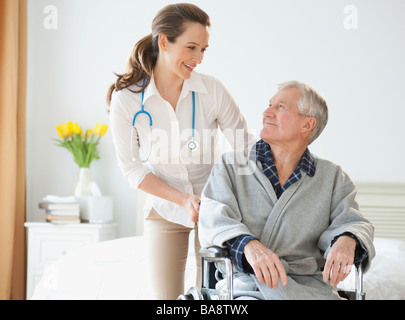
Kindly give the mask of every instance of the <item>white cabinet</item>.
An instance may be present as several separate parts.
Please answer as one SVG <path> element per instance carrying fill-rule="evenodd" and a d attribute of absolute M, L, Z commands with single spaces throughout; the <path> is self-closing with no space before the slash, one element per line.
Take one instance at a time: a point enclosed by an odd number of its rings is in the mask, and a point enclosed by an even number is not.
<path fill-rule="evenodd" d="M 103 224 L 91 224 L 87 223 L 73 224 L 55 224 L 47 222 L 26 222 L 25 226 L 27 230 L 27 300 L 31 297 L 37 284 L 41 278 L 45 267 L 70 251 L 85 245 L 116 238 L 116 229 L 117 225 L 115 223 Z"/>

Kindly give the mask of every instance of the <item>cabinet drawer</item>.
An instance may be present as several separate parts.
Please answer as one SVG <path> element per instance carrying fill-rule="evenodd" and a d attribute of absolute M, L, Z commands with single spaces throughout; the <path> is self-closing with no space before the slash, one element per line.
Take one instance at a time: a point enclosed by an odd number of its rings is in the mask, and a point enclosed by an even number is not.
<path fill-rule="evenodd" d="M 39 250 L 39 264 L 44 266 L 55 261 L 59 258 L 67 253 L 72 250 L 80 247 L 86 244 L 94 242 L 94 238 L 90 235 L 75 235 L 74 237 L 66 235 L 65 236 L 51 237 L 53 238 L 44 236 L 40 241 Z"/>

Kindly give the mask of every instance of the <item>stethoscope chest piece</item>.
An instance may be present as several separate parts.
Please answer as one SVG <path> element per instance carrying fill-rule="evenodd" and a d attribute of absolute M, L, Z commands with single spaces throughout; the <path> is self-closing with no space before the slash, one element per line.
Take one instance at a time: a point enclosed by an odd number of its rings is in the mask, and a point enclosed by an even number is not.
<path fill-rule="evenodd" d="M 187 141 L 186 145 L 189 151 L 194 151 L 198 149 L 199 145 L 197 141 L 193 139 L 195 138 L 193 137 L 192 137 Z"/>

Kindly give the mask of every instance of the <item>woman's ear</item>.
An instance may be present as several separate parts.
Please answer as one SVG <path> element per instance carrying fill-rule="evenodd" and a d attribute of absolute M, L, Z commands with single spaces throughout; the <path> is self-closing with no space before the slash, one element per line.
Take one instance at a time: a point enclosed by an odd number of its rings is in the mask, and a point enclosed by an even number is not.
<path fill-rule="evenodd" d="M 160 35 L 159 33 L 158 40 L 158 44 L 160 51 L 164 51 L 165 50 L 167 46 L 168 40 L 166 35 L 161 33 Z"/>

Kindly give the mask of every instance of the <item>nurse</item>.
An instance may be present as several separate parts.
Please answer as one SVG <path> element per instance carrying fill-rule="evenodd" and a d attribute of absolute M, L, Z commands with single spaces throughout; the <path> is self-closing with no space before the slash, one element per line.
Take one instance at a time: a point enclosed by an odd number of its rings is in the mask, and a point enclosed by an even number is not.
<path fill-rule="evenodd" d="M 184 278 L 190 231 L 195 230 L 195 248 L 196 254 L 200 247 L 197 234 L 200 196 L 215 161 L 221 154 L 220 131 L 234 149 L 246 148 L 256 142 L 231 95 L 218 80 L 210 76 L 197 73 L 194 69 L 202 62 L 209 43 L 210 19 L 204 11 L 192 4 L 173 4 L 165 7 L 158 12 L 152 23 L 152 33 L 136 43 L 128 60 L 127 69 L 110 88 L 107 97 L 110 115 L 110 127 L 120 169 L 131 186 L 147 193 L 144 230 L 149 255 L 150 287 L 154 299 L 175 299 L 184 292 Z M 201 261 L 197 258 L 197 287 L 201 282 Z"/>

